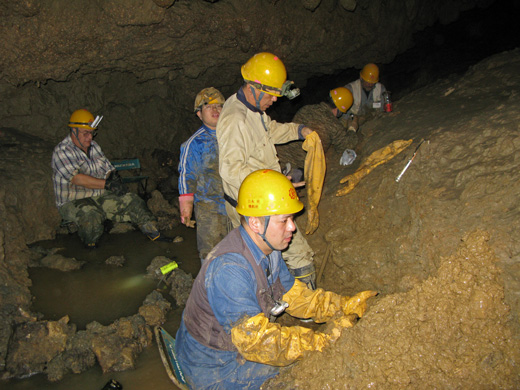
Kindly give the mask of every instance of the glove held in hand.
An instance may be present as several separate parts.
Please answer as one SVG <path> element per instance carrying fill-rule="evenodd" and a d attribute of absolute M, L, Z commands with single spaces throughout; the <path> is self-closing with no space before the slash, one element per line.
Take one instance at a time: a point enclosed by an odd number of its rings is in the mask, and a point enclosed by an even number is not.
<path fill-rule="evenodd" d="M 105 181 L 105 190 L 112 191 L 116 196 L 121 196 L 125 195 L 128 191 L 127 186 L 123 182 L 121 177 L 116 170 L 112 170 L 109 174 Z"/>

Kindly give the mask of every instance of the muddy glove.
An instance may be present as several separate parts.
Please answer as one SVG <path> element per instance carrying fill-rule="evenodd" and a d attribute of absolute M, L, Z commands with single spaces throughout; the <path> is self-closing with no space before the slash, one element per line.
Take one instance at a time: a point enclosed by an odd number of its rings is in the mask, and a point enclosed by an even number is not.
<path fill-rule="evenodd" d="M 395 140 L 390 144 L 374 152 L 362 162 L 359 168 L 352 174 L 346 176 L 341 179 L 339 183 L 348 183 L 345 187 L 336 192 L 336 196 L 342 196 L 347 194 L 352 191 L 359 182 L 375 168 L 380 165 L 385 163 L 393 158 L 407 148 L 412 143 L 413 139 L 408 140 Z"/>
<path fill-rule="evenodd" d="M 193 210 L 194 200 L 194 196 L 191 194 L 184 194 L 179 197 L 179 203 L 181 223 L 188 227 L 193 228 L 195 227 L 195 221 L 191 220 Z"/>
<path fill-rule="evenodd" d="M 339 326 L 347 325 L 347 319 L 343 317 L 338 325 L 333 327 L 329 333 L 316 332 L 308 328 L 298 326 L 284 327 L 277 323 L 271 323 L 262 312 L 253 317 L 248 317 L 243 320 L 237 325 L 231 329 L 232 342 L 237 348 L 239 352 L 245 359 L 256 362 L 276 366 L 287 366 L 303 356 L 306 351 L 320 351 L 338 338 L 341 333 Z"/>
<path fill-rule="evenodd" d="M 353 313 L 361 317 L 362 317 L 367 308 L 367 299 L 377 295 L 376 291 L 367 290 L 359 293 L 351 297 L 343 296 L 341 298 L 341 309 L 345 315 L 349 315 Z"/>
<path fill-rule="evenodd" d="M 307 224 L 305 234 L 311 234 L 315 232 L 319 225 L 319 220 L 318 207 L 321 197 L 326 169 L 325 157 L 321 141 L 317 133 L 314 131 L 307 136 L 302 146 L 302 147 L 307 153 L 305 161 L 304 176 L 307 188 L 308 203 L 309 207 Z"/>
<path fill-rule="evenodd" d="M 125 195 L 128 191 L 127 186 L 123 182 L 121 177 L 116 170 L 112 170 L 109 174 L 105 180 L 105 184 L 104 189 L 113 192 L 116 196 L 121 196 Z"/>
<path fill-rule="evenodd" d="M 311 318 L 317 323 L 326 322 L 339 313 L 346 315 L 356 314 L 358 317 L 362 317 L 366 309 L 366 300 L 371 297 L 376 295 L 377 292 L 368 290 L 359 293 L 352 297 L 342 296 L 333 292 L 325 291 L 320 288 L 315 290 L 311 290 L 303 283 L 296 279 L 293 286 L 287 293 L 283 295 L 282 300 L 287 302 L 288 306 L 285 311 L 292 316 L 299 318 Z"/>

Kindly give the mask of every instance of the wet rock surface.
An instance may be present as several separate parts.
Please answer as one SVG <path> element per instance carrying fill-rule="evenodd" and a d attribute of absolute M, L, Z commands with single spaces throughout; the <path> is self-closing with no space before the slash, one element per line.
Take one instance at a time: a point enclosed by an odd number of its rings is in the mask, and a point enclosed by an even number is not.
<path fill-rule="evenodd" d="M 152 340 L 152 331 L 147 325 L 143 317 L 139 315 L 123 318 L 106 327 L 96 323 L 92 323 L 87 326 L 87 331 L 90 331 L 93 335 L 91 346 L 98 362 L 104 372 L 122 371 L 135 368 L 136 360 L 143 348 L 149 345 Z"/>
<path fill-rule="evenodd" d="M 189 274 L 181 270 L 178 270 L 171 275 L 168 279 L 168 283 L 171 287 L 170 291 L 170 295 L 176 300 L 178 306 L 184 306 L 186 303 L 193 284 L 193 277 Z"/>
<path fill-rule="evenodd" d="M 180 223 L 180 219 L 179 208 L 174 206 L 164 198 L 160 191 L 156 190 L 152 191 L 150 199 L 147 201 L 147 205 L 150 210 L 156 217 L 158 221 L 158 226 L 159 230 L 170 230 L 179 225 Z"/>
<path fill-rule="evenodd" d="M 148 295 L 143 304 L 139 309 L 139 314 L 145 319 L 146 323 L 152 327 L 159 326 L 163 324 L 166 320 L 166 314 L 171 308 L 171 304 L 163 298 L 163 296 L 159 292 L 155 291 Z"/>
<path fill-rule="evenodd" d="M 80 269 L 84 265 L 85 261 L 79 261 L 74 258 L 69 258 L 64 256 L 60 254 L 51 254 L 44 257 L 36 264 L 31 264 L 31 266 L 37 266 L 58 269 L 62 271 L 70 271 Z"/>
<path fill-rule="evenodd" d="M 125 257 L 123 256 L 112 256 L 105 260 L 105 262 L 107 265 L 111 265 L 119 267 L 122 267 L 126 261 Z"/>
<path fill-rule="evenodd" d="M 10 344 L 9 353 L 6 366 L 6 372 L 13 373 L 17 376 L 27 376 L 46 371 L 48 363 L 58 355 L 64 352 L 66 348 L 68 339 L 71 338 L 75 331 L 75 325 L 68 325 L 69 318 L 65 317 L 58 321 L 49 321 L 27 322 L 17 327 L 14 332 Z"/>
<path fill-rule="evenodd" d="M 174 261 L 164 256 L 156 256 L 147 268 L 147 273 L 148 277 L 159 280 L 159 287 L 163 282 L 166 288 L 171 288 L 169 294 L 175 299 L 177 306 L 181 307 L 185 305 L 192 287 L 194 278 L 193 276 L 179 268 L 175 268 L 171 271 L 165 274 L 162 273 L 160 268 L 166 266 Z"/>
<path fill-rule="evenodd" d="M 9 351 L 4 372 L 2 378 L 24 377 L 40 373 L 45 373 L 50 381 L 60 380 L 68 372 L 79 373 L 86 370 L 95 364 L 99 364 L 104 372 L 122 371 L 135 368 L 136 361 L 141 351 L 152 343 L 152 327 L 162 324 L 171 306 L 158 292 L 152 292 L 146 298 L 136 315 L 121 318 L 106 327 L 95 321 L 87 325 L 86 331 L 76 331 L 76 326 L 69 323 L 68 316 L 56 321 L 28 321 L 15 327 L 9 342 Z"/>

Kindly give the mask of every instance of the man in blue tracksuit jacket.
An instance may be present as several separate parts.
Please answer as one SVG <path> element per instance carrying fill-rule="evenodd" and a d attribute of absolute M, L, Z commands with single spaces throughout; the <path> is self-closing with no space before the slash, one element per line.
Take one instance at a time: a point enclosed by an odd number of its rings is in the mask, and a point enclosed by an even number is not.
<path fill-rule="evenodd" d="M 179 201 L 181 222 L 188 227 L 194 227 L 196 223 L 190 219 L 194 210 L 197 229 L 197 245 L 201 261 L 205 259 L 209 252 L 228 232 L 228 222 L 223 195 L 222 182 L 218 172 L 218 147 L 216 135 L 216 126 L 225 98 L 216 88 L 211 87 L 201 90 L 195 100 L 194 111 L 204 124 L 181 146 L 179 169 Z"/>

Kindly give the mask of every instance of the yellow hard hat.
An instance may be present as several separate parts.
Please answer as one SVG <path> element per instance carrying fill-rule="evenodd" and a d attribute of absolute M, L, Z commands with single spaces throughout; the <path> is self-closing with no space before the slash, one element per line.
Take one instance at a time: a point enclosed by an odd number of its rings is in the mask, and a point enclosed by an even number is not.
<path fill-rule="evenodd" d="M 73 112 L 69 120 L 68 126 L 74 128 L 81 128 L 91 130 L 93 130 L 98 127 L 93 127 L 91 125 L 94 121 L 94 116 L 88 110 L 84 109 L 80 109 Z"/>
<path fill-rule="evenodd" d="M 201 109 L 203 105 L 208 104 L 224 104 L 225 99 L 221 92 L 217 90 L 217 89 L 213 87 L 209 87 L 202 90 L 197 94 L 194 105 L 194 111 L 196 112 Z"/>
<path fill-rule="evenodd" d="M 370 64 L 365 65 L 360 73 L 360 77 L 367 82 L 372 83 L 377 83 L 379 80 L 379 70 L 378 66 L 372 63 L 368 63 Z"/>
<path fill-rule="evenodd" d="M 241 68 L 241 72 L 245 81 L 252 83 L 254 87 L 274 96 L 281 97 L 284 83 L 286 82 L 287 76 L 285 65 L 283 63 L 278 57 L 273 54 L 264 52 L 253 55 Z"/>
<path fill-rule="evenodd" d="M 256 217 L 285 214 L 293 214 L 301 211 L 304 207 L 298 196 L 294 187 L 288 178 L 281 173 L 273 170 L 264 169 L 255 171 L 250 174 L 245 178 L 240 187 L 238 197 L 238 203 L 236 209 L 239 214 L 250 217 Z"/>
<path fill-rule="evenodd" d="M 345 87 L 338 87 L 330 91 L 330 96 L 335 105 L 342 113 L 346 113 L 351 106 L 353 102 L 353 96 L 350 90 Z"/>

